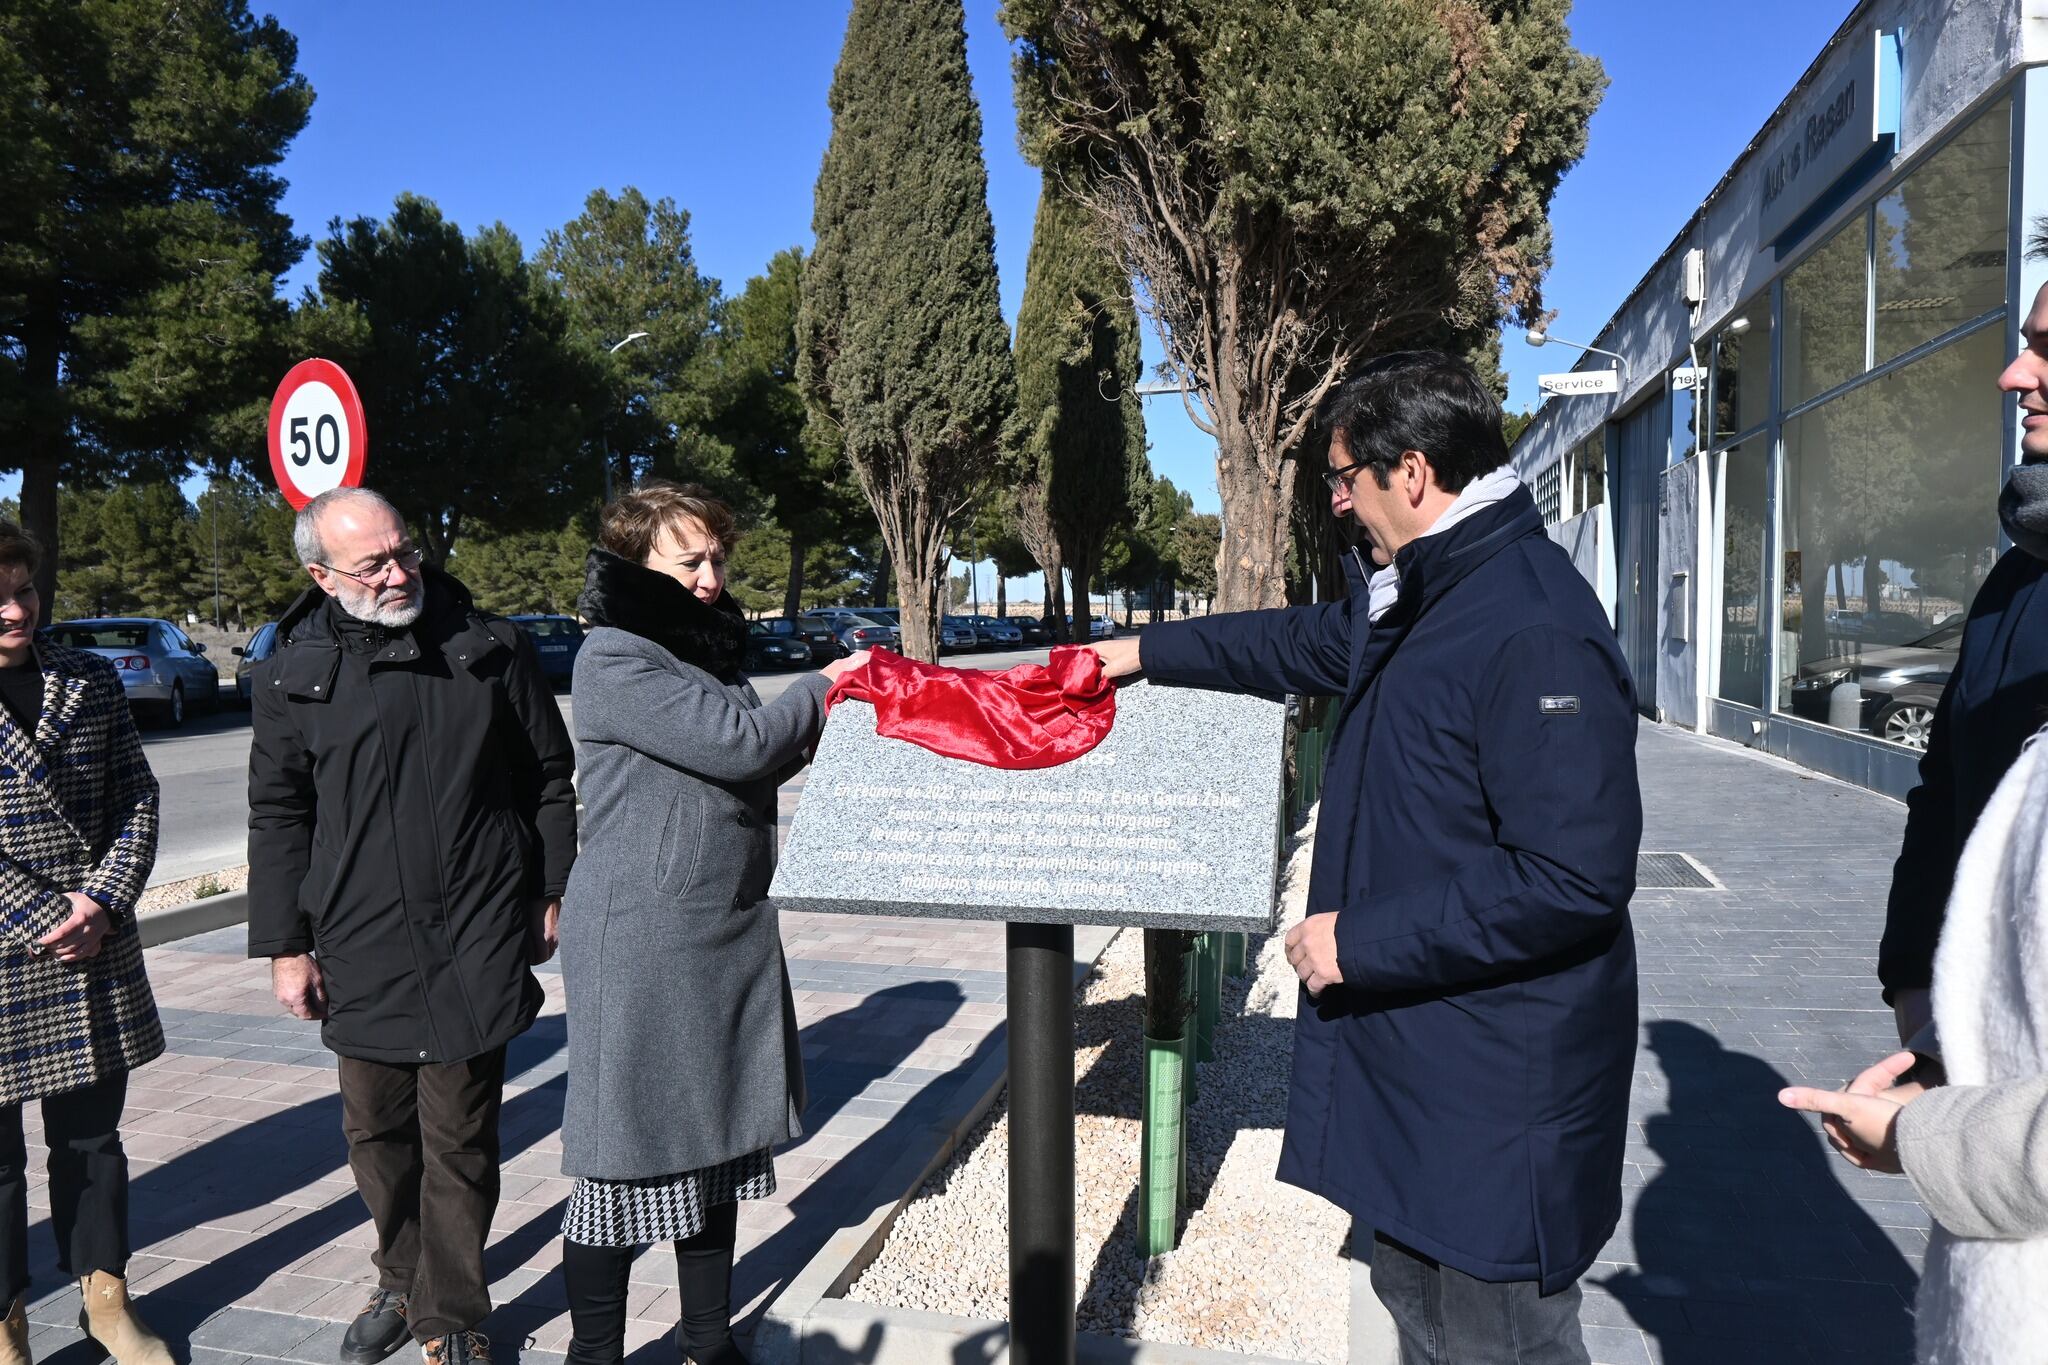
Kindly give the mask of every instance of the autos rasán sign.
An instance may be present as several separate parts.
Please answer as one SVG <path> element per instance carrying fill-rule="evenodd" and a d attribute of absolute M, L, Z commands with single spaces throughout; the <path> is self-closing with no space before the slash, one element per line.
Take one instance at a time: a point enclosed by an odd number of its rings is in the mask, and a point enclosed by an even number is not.
<path fill-rule="evenodd" d="M 1539 390 L 1545 393 L 1560 396 L 1574 396 L 1618 393 L 1620 388 L 1618 371 L 1612 369 L 1539 375 Z"/>
<path fill-rule="evenodd" d="M 268 446 L 272 471 L 280 490 L 293 509 L 302 508 L 318 495 L 335 488 L 360 486 L 365 464 L 366 430 L 363 406 L 354 384 L 337 363 L 314 357 L 294 365 L 277 388 L 269 413 Z"/>

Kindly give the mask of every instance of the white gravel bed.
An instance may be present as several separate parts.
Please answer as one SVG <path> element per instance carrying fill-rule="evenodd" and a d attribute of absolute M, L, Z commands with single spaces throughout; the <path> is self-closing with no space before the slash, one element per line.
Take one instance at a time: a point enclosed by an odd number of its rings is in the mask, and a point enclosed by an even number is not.
<path fill-rule="evenodd" d="M 143 914 L 184 904 L 199 898 L 202 891 L 208 896 L 246 889 L 249 869 L 246 864 L 214 872 L 148 887 L 137 901 L 136 913 Z"/>
<path fill-rule="evenodd" d="M 1342 1362 L 1348 1350 L 1349 1304 L 1348 1217 L 1322 1201 L 1274 1180 L 1284 1119 L 1297 984 L 1283 952 L 1284 932 L 1303 914 L 1314 814 L 1289 845 L 1279 934 L 1252 940 L 1256 971 L 1225 983 L 1216 1058 L 1199 1069 L 1199 1096 L 1188 1115 L 1190 1202 L 1179 1249 L 1149 1263 L 1136 1250 L 1142 1068 L 1143 962 L 1139 930 L 1121 931 L 1084 985 L 1076 1016 L 1078 1322 L 1082 1329 L 1137 1339 L 1315 1362 Z M 1007 1317 L 1007 1109 L 1005 1096 L 902 1213 L 880 1255 L 847 1292 L 852 1300 L 973 1317 Z"/>

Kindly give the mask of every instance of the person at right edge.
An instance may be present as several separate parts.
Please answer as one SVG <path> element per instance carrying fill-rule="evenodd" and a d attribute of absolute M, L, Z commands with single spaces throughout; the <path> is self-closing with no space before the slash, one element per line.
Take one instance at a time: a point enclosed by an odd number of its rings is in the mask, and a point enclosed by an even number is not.
<path fill-rule="evenodd" d="M 1894 1008 L 1900 1043 L 1923 1058 L 1906 1083 L 1916 1086 L 1941 1080 L 1930 995 L 1934 956 L 1959 859 L 1984 807 L 2026 743 L 2048 720 L 2048 571 L 2048 285 L 2042 286 L 2021 329 L 2023 347 L 1997 380 L 2001 391 L 2019 396 L 2021 465 L 2013 469 L 1998 502 L 1999 520 L 2014 546 L 2000 558 L 1974 597 L 1948 683 L 1936 710 L 1919 768 L 1919 782 L 1907 797 L 1907 821 L 1891 887 L 1877 969 L 1886 1002 Z M 1847 1087 L 1853 1093 L 1875 1093 L 1892 1079 L 1875 1067 Z M 2028 258 L 2048 259 L 2048 217 L 2036 222 Z"/>
<path fill-rule="evenodd" d="M 1636 703 L 1629 673 L 1596 594 L 1549 538 L 1531 495 L 1507 468 L 1499 407 L 1467 365 L 1441 352 L 1381 357 L 1344 382 L 1323 410 L 1332 514 L 1359 522 L 1378 568 L 1338 601 L 1151 626 L 1136 640 L 1098 644 L 1107 673 L 1225 690 L 1338 697 L 1338 719 L 1318 820 L 1306 919 L 1287 935 L 1287 953 L 1307 993 L 1298 1015 L 1280 1179 L 1330 1199 L 1355 1217 L 1354 1242 L 1398 1331 L 1403 1365 L 1586 1365 L 1578 1282 L 1616 1226 L 1637 1022 L 1636 958 L 1629 912 L 1642 819 L 1634 750 Z M 1355 550 L 1347 569 L 1367 577 Z"/>

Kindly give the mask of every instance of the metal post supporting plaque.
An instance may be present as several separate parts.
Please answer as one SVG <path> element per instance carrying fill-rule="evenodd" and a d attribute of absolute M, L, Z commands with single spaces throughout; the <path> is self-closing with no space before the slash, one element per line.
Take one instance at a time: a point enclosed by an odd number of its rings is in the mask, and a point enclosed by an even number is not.
<path fill-rule="evenodd" d="M 1075 1163 L 1073 926 L 1011 922 L 1007 927 L 1008 1056 L 1009 1079 L 1010 1360 L 1017 1365 L 1072 1365 L 1075 1359 Z"/>

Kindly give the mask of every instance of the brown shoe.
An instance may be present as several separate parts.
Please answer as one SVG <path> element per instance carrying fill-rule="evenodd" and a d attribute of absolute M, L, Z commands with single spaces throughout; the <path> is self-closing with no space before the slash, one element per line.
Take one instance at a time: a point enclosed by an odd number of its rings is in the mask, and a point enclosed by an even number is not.
<path fill-rule="evenodd" d="M 153 1332 L 136 1313 L 129 1298 L 125 1278 L 97 1270 L 79 1281 L 83 1300 L 79 1321 L 80 1328 L 111 1354 L 118 1365 L 176 1365 L 164 1341 Z"/>
<path fill-rule="evenodd" d="M 0 1323 L 0 1365 L 32 1365 L 28 1338 L 29 1332 L 23 1299 L 17 1297 L 10 1306 L 4 1321 Z"/>
<path fill-rule="evenodd" d="M 489 1341 L 481 1332 L 465 1331 L 430 1339 L 423 1344 L 423 1365 L 490 1365 Z"/>

